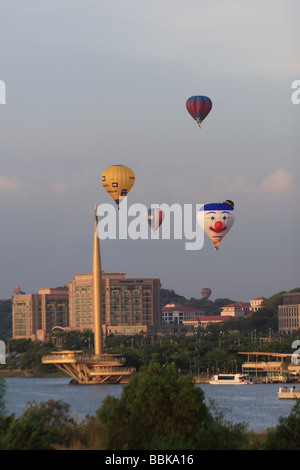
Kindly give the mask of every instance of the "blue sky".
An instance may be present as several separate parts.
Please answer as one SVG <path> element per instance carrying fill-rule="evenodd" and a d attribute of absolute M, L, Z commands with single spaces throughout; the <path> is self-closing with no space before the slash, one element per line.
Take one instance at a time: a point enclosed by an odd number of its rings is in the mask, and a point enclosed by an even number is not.
<path fill-rule="evenodd" d="M 25 1 L 1 0 L 0 49 L 1 55 L 0 79 L 6 83 L 6 105 L 0 105 L 1 140 L 0 179 L 0 254 L 1 258 L 0 298 L 8 298 L 17 283 L 26 292 L 36 292 L 38 288 L 65 285 L 75 274 L 92 270 L 93 211 L 95 203 L 112 202 L 99 182 L 102 171 L 111 164 L 126 164 L 135 171 L 136 182 L 128 197 L 128 204 L 221 202 L 228 198 L 235 202 L 235 224 L 216 252 L 207 238 L 202 250 L 187 253 L 182 240 L 106 240 L 101 242 L 102 267 L 108 272 L 125 271 L 128 277 L 160 277 L 163 286 L 188 297 L 200 297 L 202 287 L 211 287 L 213 299 L 223 297 L 244 301 L 300 286 L 299 269 L 299 215 L 300 193 L 299 136 L 300 106 L 292 103 L 292 82 L 300 78 L 300 33 L 298 23 L 300 8 L 298 0 L 226 1 L 180 0 L 96 0 Z M 185 102 L 191 95 L 208 95 L 213 100 L 213 109 L 199 130 L 186 110 Z"/>

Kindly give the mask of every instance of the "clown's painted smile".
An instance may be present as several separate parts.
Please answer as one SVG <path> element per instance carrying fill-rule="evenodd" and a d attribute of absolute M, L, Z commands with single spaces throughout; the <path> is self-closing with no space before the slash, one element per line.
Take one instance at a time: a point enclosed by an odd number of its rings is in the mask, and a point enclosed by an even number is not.
<path fill-rule="evenodd" d="M 220 233 L 226 230 L 227 228 L 225 225 L 224 228 L 222 222 L 216 222 L 215 227 L 210 226 L 209 229 L 214 232 L 216 233 Z M 221 226 L 217 226 L 217 224 L 221 224 Z"/>

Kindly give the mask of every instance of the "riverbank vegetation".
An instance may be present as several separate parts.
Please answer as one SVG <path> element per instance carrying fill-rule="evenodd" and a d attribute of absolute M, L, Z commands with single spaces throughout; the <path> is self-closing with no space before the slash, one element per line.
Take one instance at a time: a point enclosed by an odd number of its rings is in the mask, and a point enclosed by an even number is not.
<path fill-rule="evenodd" d="M 119 399 L 108 395 L 94 416 L 87 416 L 83 422 L 77 422 L 70 414 L 70 408 L 68 404 L 51 400 L 41 404 L 31 403 L 23 414 L 19 417 L 5 415 L 5 381 L 0 379 L 0 450 L 7 450 L 132 450 L 160 451 L 167 450 L 186 450 L 190 451 L 205 450 L 300 450 L 300 407 L 297 401 L 289 417 L 279 419 L 277 427 L 260 434 L 247 431 L 245 423 L 233 424 L 224 420 L 222 410 L 216 409 L 214 403 L 206 406 L 204 392 L 194 384 L 191 377 L 181 375 L 173 364 L 163 367 L 153 361 L 148 367 L 143 367 L 140 372 L 131 378 L 129 384 L 123 387 L 122 394 Z"/>

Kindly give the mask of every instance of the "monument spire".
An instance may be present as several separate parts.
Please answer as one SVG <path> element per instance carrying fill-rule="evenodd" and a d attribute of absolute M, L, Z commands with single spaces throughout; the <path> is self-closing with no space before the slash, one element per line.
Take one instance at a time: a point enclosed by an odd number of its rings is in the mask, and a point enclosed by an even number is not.
<path fill-rule="evenodd" d="M 102 278 L 101 262 L 100 253 L 100 247 L 99 238 L 96 231 L 98 222 L 96 213 L 97 209 L 97 205 L 95 204 L 94 236 L 93 257 L 93 305 L 94 327 L 94 346 L 96 355 L 102 354 L 102 294 L 101 296 Z"/>

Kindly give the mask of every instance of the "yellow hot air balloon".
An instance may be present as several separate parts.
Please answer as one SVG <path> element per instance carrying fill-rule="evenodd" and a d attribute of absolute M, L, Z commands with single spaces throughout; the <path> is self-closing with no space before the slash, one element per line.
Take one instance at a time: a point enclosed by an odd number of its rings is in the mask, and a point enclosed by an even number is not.
<path fill-rule="evenodd" d="M 129 192 L 134 184 L 135 180 L 135 175 L 132 169 L 124 165 L 114 165 L 109 167 L 104 170 L 101 176 L 101 181 L 104 188 L 110 195 L 116 203 L 119 210 L 119 205 L 124 197 L 126 197 Z"/>

